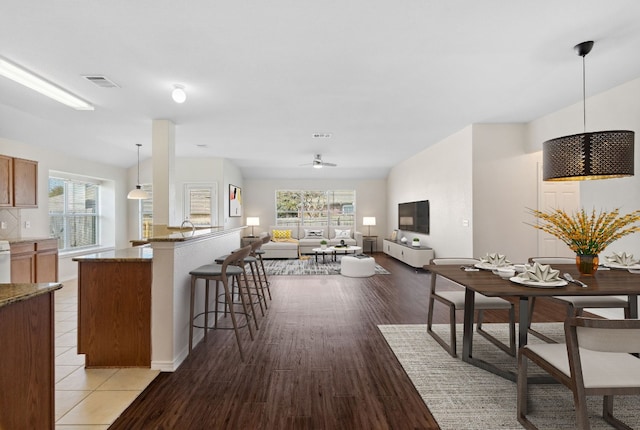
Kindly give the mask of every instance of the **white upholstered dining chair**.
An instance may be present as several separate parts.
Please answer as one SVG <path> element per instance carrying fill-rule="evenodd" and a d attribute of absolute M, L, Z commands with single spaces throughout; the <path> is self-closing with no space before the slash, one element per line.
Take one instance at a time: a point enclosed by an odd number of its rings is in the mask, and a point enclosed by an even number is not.
<path fill-rule="evenodd" d="M 565 330 L 566 344 L 529 344 L 519 349 L 518 358 L 517 403 L 517 420 L 527 429 L 534 430 L 538 428 L 528 419 L 528 362 L 532 361 L 555 379 L 569 388 L 573 394 L 577 421 L 575 429 L 590 430 L 586 400 L 586 396 L 603 396 L 603 419 L 617 429 L 631 429 L 626 424 L 613 416 L 613 398 L 617 395 L 633 395 L 640 396 L 640 359 L 630 353 L 640 353 L 640 320 L 613 320 L 572 317 L 565 320 Z"/>
<path fill-rule="evenodd" d="M 436 289 L 436 274 L 431 274 L 431 280 L 427 326 L 427 332 L 452 356 L 457 357 L 456 338 L 456 320 L 455 311 L 464 309 L 465 291 L 462 287 L 455 290 Z M 478 312 L 476 330 L 479 334 L 510 355 L 515 356 L 516 351 L 515 344 L 515 311 L 514 304 L 499 297 L 488 297 L 481 294 L 475 294 L 475 308 Z M 509 314 L 509 346 L 482 329 L 483 315 L 484 310 L 506 310 Z M 435 301 L 445 304 L 449 309 L 450 343 L 448 344 L 445 340 L 432 330 Z M 449 265 L 472 266 L 481 261 L 470 258 L 433 258 L 430 263 L 437 265 Z"/>
<path fill-rule="evenodd" d="M 585 308 L 621 308 L 624 312 L 624 318 L 628 319 L 630 315 L 629 303 L 627 297 L 619 296 L 553 296 L 548 298 L 563 304 L 567 307 L 567 313 L 568 317 L 580 316 Z M 528 259 L 530 263 L 536 262 L 540 264 L 550 265 L 563 264 L 575 264 L 575 259 L 568 257 L 532 257 Z M 531 320 L 536 302 L 534 296 L 530 300 L 530 306 L 529 313 L 530 319 L 528 328 L 530 333 L 548 342 L 555 342 L 543 334 L 531 328 Z"/>

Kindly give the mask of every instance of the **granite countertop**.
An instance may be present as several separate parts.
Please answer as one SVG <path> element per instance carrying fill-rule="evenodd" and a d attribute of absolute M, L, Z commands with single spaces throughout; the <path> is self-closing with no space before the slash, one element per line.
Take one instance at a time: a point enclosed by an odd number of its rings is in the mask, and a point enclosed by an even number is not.
<path fill-rule="evenodd" d="M 59 283 L 10 283 L 8 284 L 0 284 L 0 307 L 2 307 L 14 303 L 25 300 L 60 289 L 63 285 Z"/>
<path fill-rule="evenodd" d="M 223 227 L 201 228 L 181 230 L 177 228 L 176 229 L 181 231 L 171 232 L 172 228 L 168 229 L 165 234 L 159 234 L 147 239 L 139 239 L 133 240 L 136 244 L 158 242 L 181 242 L 213 236 L 235 230 L 240 230 L 245 228 L 245 226 L 236 228 L 226 229 Z"/>
<path fill-rule="evenodd" d="M 13 244 L 29 242 L 33 242 L 45 240 L 54 240 L 57 238 L 49 237 L 19 237 L 21 238 L 13 237 L 7 237 L 9 238 L 5 238 L 2 240 L 6 240 L 11 244 Z"/>
<path fill-rule="evenodd" d="M 152 262 L 153 250 L 147 246 L 143 246 L 141 247 L 134 247 L 117 250 L 96 253 L 79 256 L 72 259 L 74 261 L 88 261 L 97 262 L 102 261 L 115 262 L 119 261 L 124 262 Z"/>

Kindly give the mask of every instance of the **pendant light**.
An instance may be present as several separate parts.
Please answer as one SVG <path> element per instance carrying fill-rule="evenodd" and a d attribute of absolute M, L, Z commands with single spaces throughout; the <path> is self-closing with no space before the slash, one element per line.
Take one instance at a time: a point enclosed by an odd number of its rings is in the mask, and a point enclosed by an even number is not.
<path fill-rule="evenodd" d="M 587 133 L 586 127 L 585 57 L 593 47 L 594 41 L 588 41 L 578 44 L 574 48 L 577 54 L 582 57 L 583 65 L 583 133 L 556 138 L 543 143 L 543 181 L 573 181 L 616 178 L 634 175 L 634 132 L 627 130 L 600 131 Z"/>
<path fill-rule="evenodd" d="M 141 188 L 140 181 L 140 150 L 141 144 L 136 144 L 138 153 L 137 170 L 137 184 L 135 188 L 128 193 L 127 197 L 128 199 L 141 200 L 149 198 L 148 193 Z"/>

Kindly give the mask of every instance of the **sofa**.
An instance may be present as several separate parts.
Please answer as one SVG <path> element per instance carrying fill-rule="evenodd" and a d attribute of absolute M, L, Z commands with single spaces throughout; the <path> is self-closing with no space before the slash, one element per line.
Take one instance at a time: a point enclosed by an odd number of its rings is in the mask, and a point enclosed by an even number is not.
<path fill-rule="evenodd" d="M 263 258 L 267 259 L 286 258 L 299 258 L 301 255 L 314 253 L 313 248 L 320 248 L 322 240 L 327 240 L 327 246 L 339 245 L 343 239 L 346 245 L 362 247 L 362 233 L 354 231 L 353 226 L 271 226 L 268 232 L 271 236 L 271 241 L 261 246 L 264 251 Z"/>

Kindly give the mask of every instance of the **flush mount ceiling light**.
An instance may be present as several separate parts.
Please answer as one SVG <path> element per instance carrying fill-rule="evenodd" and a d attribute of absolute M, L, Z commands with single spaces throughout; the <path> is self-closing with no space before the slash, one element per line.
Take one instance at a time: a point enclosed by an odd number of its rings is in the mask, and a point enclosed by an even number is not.
<path fill-rule="evenodd" d="M 77 110 L 95 110 L 92 105 L 58 86 L 11 62 L 3 58 L 0 58 L 0 75 L 12 80 L 24 86 L 40 93 L 54 100 L 73 108 Z"/>
<path fill-rule="evenodd" d="M 137 148 L 138 155 L 137 168 L 137 184 L 135 188 L 128 193 L 127 198 L 134 200 L 139 200 L 148 199 L 149 197 L 148 193 L 141 188 L 140 181 L 140 150 L 141 144 L 136 144 Z"/>
<path fill-rule="evenodd" d="M 585 57 L 593 47 L 594 41 L 587 41 L 579 44 L 574 47 L 577 54 L 583 58 L 583 113 L 584 133 L 556 138 L 543 143 L 543 181 L 572 181 L 617 178 L 634 175 L 634 132 L 626 130 L 599 131 L 587 133 L 586 127 Z"/>
<path fill-rule="evenodd" d="M 174 101 L 179 104 L 184 103 L 186 100 L 187 96 L 183 86 L 179 85 L 174 85 L 174 89 L 173 89 L 171 94 Z"/>

